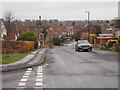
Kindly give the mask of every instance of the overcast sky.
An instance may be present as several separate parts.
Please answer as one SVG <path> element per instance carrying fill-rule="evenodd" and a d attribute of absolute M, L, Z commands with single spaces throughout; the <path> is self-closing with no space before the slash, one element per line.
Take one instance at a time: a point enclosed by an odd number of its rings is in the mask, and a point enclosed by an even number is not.
<path fill-rule="evenodd" d="M 4 13 L 8 11 L 10 11 L 14 13 L 14 17 L 17 19 L 23 19 L 21 20 L 28 19 L 38 19 L 38 16 L 41 15 L 42 17 L 42 19 L 50 19 L 67 20 L 86 20 L 87 18 L 87 13 L 84 12 L 86 11 L 90 11 L 90 19 L 93 20 L 101 20 L 112 19 L 116 17 L 118 17 L 118 3 L 117 1 L 113 2 L 114 1 L 108 2 L 35 2 L 37 1 L 31 2 L 8 2 L 7 0 L 5 1 L 0 3 L 0 17 L 3 17 Z"/>

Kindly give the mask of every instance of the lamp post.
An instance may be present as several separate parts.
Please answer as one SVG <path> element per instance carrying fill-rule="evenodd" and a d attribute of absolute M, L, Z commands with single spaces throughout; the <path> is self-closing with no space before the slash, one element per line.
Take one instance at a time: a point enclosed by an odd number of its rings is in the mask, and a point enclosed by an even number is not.
<path fill-rule="evenodd" d="M 89 25 L 90 17 L 90 13 L 91 12 L 87 11 L 86 12 L 88 16 L 88 23 L 87 21 L 88 25 L 88 42 L 89 40 L 89 36 L 90 32 Z"/>
<path fill-rule="evenodd" d="M 50 48 L 52 48 L 52 44 L 51 37 L 51 32 L 52 28 L 50 28 Z"/>

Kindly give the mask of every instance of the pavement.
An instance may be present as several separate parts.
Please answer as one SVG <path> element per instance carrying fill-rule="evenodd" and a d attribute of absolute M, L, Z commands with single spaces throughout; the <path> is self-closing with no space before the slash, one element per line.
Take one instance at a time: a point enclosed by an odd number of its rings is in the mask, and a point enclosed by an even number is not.
<path fill-rule="evenodd" d="M 24 57 L 24 58 L 16 62 L 8 64 L 4 64 L 0 65 L 0 68 L 2 68 L 1 71 L 6 71 L 18 69 L 28 67 L 35 65 L 38 65 L 42 63 L 43 61 L 43 59 L 47 50 L 48 49 L 40 49 L 38 50 L 37 50 Z"/>

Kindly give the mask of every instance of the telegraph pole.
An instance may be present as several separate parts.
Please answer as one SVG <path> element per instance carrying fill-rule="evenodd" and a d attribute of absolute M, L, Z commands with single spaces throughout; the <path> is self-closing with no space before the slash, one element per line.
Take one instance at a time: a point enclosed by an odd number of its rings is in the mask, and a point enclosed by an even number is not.
<path fill-rule="evenodd" d="M 91 12 L 87 11 L 86 12 L 88 16 L 87 15 L 88 19 L 87 22 L 88 20 L 87 24 L 88 22 L 88 42 L 89 40 L 90 32 L 89 25 L 90 17 L 90 13 Z"/>

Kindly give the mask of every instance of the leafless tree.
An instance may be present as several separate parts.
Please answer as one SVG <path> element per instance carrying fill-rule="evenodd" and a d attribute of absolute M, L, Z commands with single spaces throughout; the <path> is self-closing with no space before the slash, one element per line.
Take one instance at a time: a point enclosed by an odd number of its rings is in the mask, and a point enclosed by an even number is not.
<path fill-rule="evenodd" d="M 5 22 L 4 21 L 5 25 L 5 26 L 7 30 L 7 32 L 11 32 L 12 31 L 13 23 L 12 24 L 13 17 L 13 13 L 10 11 L 9 11 L 4 14 L 4 18 Z"/>
<path fill-rule="evenodd" d="M 6 12 L 5 11 L 4 18 L 4 23 L 6 28 L 7 34 L 7 36 L 5 36 L 5 39 L 8 41 L 7 48 L 11 48 L 10 45 L 10 40 L 11 40 L 10 36 L 10 32 L 14 32 L 15 30 L 15 24 L 16 23 L 12 22 L 14 18 L 13 13 L 10 11 Z"/>

